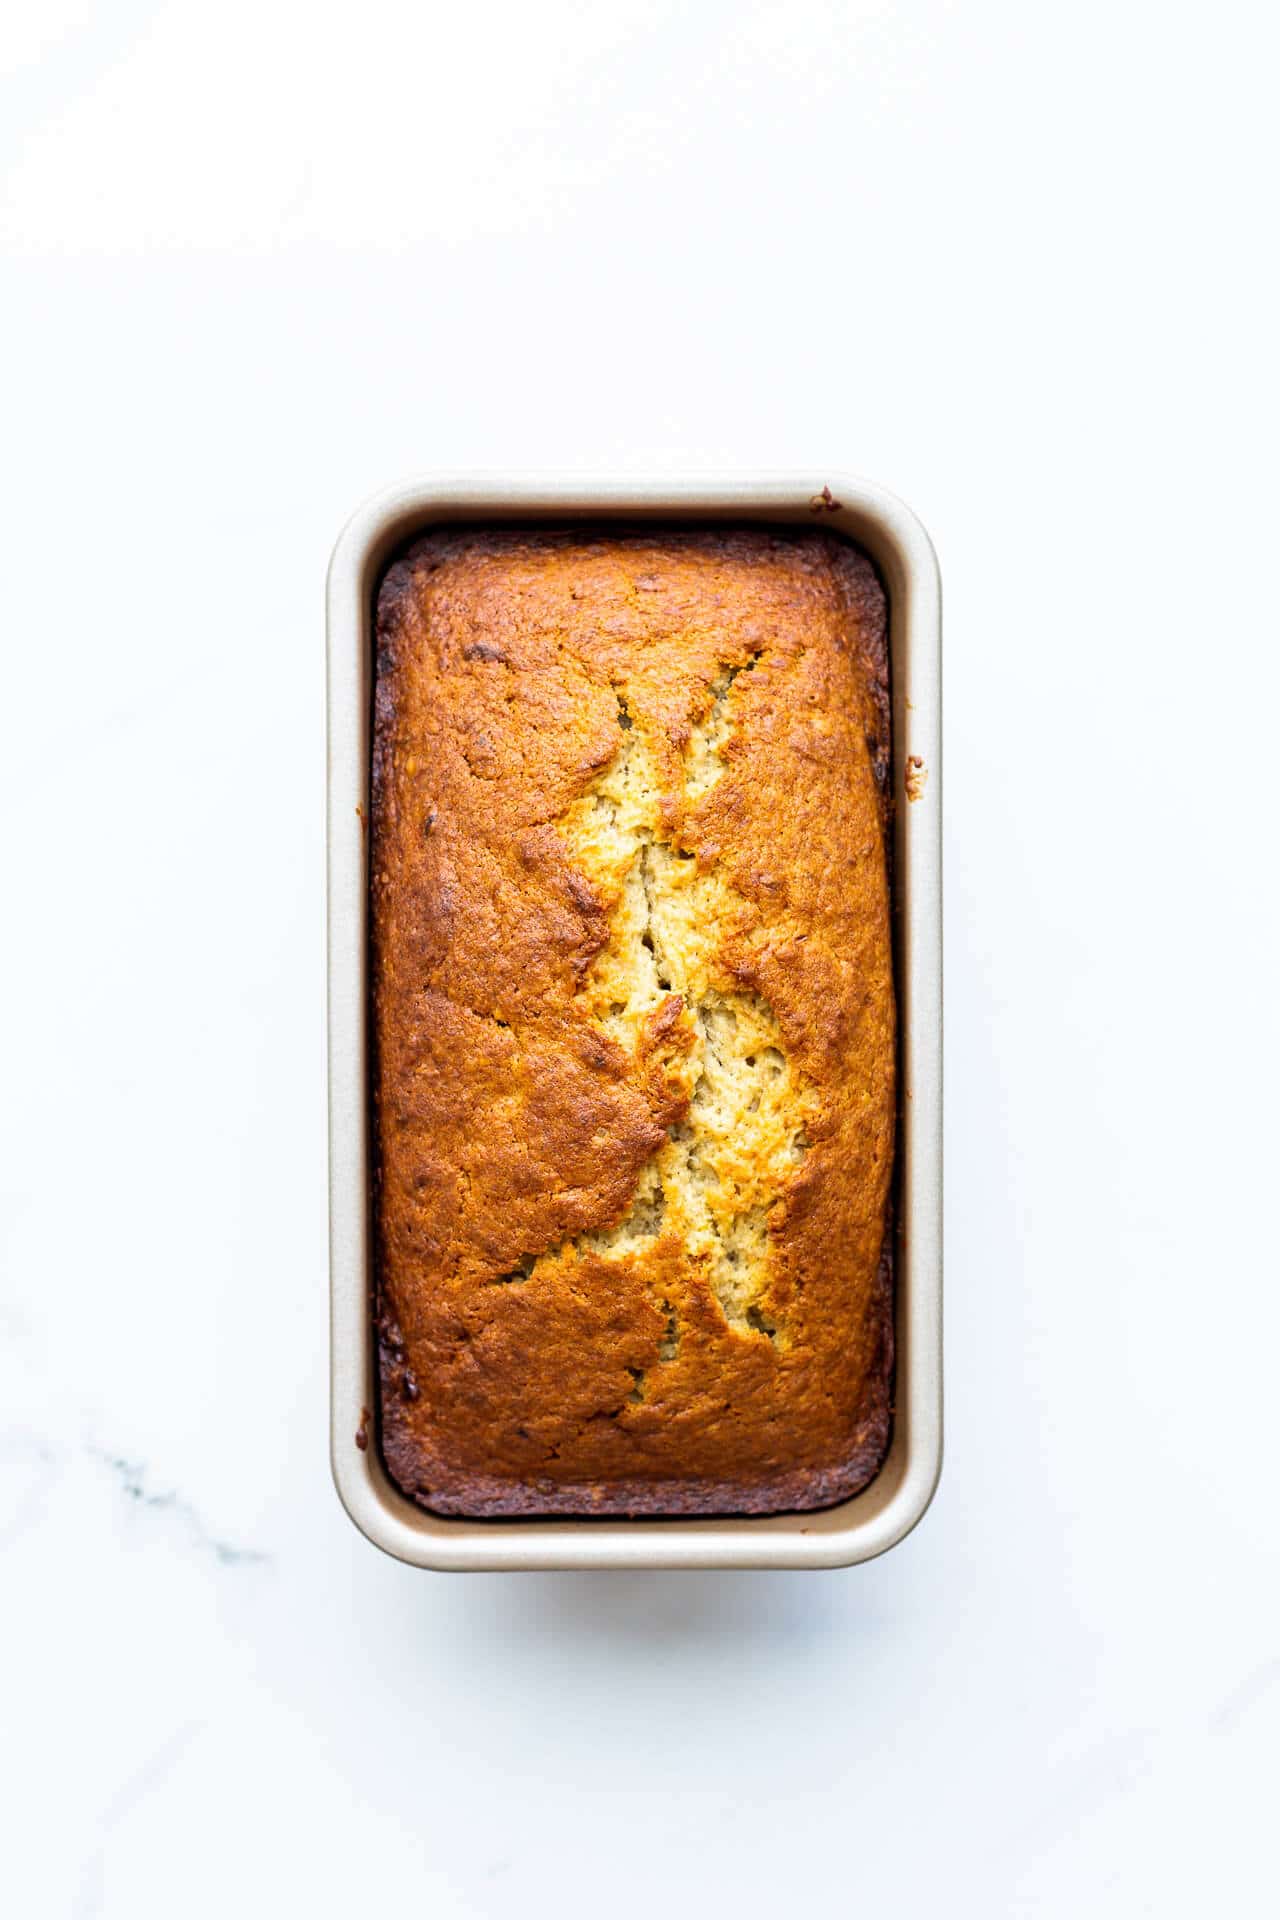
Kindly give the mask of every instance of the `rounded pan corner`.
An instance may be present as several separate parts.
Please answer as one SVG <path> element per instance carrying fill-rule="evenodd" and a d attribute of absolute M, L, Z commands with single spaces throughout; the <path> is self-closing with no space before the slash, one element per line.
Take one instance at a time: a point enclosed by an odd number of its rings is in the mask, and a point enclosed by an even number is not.
<path fill-rule="evenodd" d="M 330 1440 L 330 1468 L 333 1485 L 340 1504 L 354 1527 L 375 1546 L 384 1547 L 379 1522 L 381 1505 L 366 1476 L 358 1467 L 353 1468 L 345 1457 L 345 1448 L 335 1435 Z"/>
<path fill-rule="evenodd" d="M 430 1570 L 448 1570 L 453 1562 L 448 1550 L 438 1556 L 430 1552 L 430 1536 L 396 1514 L 392 1502 L 400 1497 L 385 1479 L 379 1460 L 363 1452 L 352 1451 L 353 1441 L 335 1431 L 331 1437 L 330 1454 L 331 1475 L 338 1500 L 355 1529 L 374 1547 L 399 1562 Z"/>
<path fill-rule="evenodd" d="M 925 1518 L 935 1498 L 941 1478 L 943 1463 L 943 1450 L 940 1434 L 937 1443 L 926 1452 L 922 1450 L 914 1453 L 907 1473 L 900 1488 L 884 1511 L 882 1518 L 882 1534 L 870 1552 L 858 1552 L 857 1561 L 874 1559 L 903 1543 Z"/>
<path fill-rule="evenodd" d="M 832 524 L 838 524 L 849 514 L 870 513 L 899 540 L 905 551 L 909 552 L 929 580 L 935 581 L 940 577 L 937 555 L 931 538 L 921 518 L 901 496 L 881 483 L 841 471 L 831 473 L 837 495 L 832 504 Z"/>

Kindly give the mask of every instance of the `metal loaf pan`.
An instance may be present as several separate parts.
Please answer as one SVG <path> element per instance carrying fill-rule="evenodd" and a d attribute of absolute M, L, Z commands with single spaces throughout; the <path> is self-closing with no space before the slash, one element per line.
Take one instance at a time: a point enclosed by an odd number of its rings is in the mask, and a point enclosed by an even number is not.
<path fill-rule="evenodd" d="M 597 481 L 580 478 L 435 477 L 382 492 L 354 514 L 337 541 L 328 576 L 328 962 L 332 1465 L 338 1493 L 353 1522 L 373 1543 L 407 1563 L 440 1570 L 704 1568 L 824 1568 L 865 1561 L 899 1542 L 920 1519 L 932 1498 L 941 1466 L 941 1115 L 940 589 L 935 556 L 921 524 L 904 504 L 877 485 L 828 471 L 813 477 Z M 758 522 L 832 528 L 859 543 L 879 566 L 889 598 L 894 750 L 896 967 L 901 1032 L 895 1410 L 891 1449 L 879 1474 L 862 1494 L 825 1512 L 738 1519 L 470 1521 L 433 1516 L 408 1501 L 387 1477 L 376 1442 L 377 1360 L 371 1309 L 370 1153 L 367 1069 L 367 846 L 375 595 L 381 570 L 403 541 L 435 524 L 563 521 Z"/>

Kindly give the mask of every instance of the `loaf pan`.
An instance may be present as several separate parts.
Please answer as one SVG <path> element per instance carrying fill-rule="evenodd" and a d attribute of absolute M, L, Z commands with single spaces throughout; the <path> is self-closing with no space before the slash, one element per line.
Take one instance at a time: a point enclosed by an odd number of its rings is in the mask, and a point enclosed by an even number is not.
<path fill-rule="evenodd" d="M 435 477 L 383 491 L 355 513 L 337 540 L 328 575 L 328 972 L 332 1467 L 339 1496 L 353 1522 L 375 1544 L 408 1564 L 440 1570 L 836 1567 L 870 1559 L 899 1542 L 923 1516 L 938 1482 L 942 1439 L 941 1270 L 941 1111 L 940 588 L 934 552 L 918 519 L 882 487 L 827 471 L 816 476 L 642 481 L 569 478 Z M 371 1304 L 370 1125 L 367 1067 L 367 866 L 375 595 L 380 574 L 401 543 L 435 525 L 542 521 L 816 524 L 849 536 L 869 553 L 881 572 L 889 600 L 893 727 L 895 944 L 900 1023 L 896 1376 L 892 1442 L 884 1465 L 865 1491 L 828 1511 L 754 1518 L 646 1520 L 469 1520 L 432 1516 L 405 1498 L 384 1470 L 376 1439 L 377 1355 Z"/>

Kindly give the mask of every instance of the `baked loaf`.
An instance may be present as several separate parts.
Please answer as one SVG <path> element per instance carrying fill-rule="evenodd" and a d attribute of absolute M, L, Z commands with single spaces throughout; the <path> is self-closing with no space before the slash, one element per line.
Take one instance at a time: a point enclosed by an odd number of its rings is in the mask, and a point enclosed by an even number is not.
<path fill-rule="evenodd" d="M 742 1514 L 821 1507 L 853 1494 L 875 1474 L 888 1444 L 892 1361 L 889 1209 L 894 1137 L 895 1020 L 885 826 L 889 728 L 884 596 L 868 559 L 835 535 L 753 531 L 599 532 L 439 532 L 419 541 L 385 574 L 378 601 L 371 844 L 376 1246 L 383 1458 L 403 1492 L 437 1513 L 469 1516 Z"/>

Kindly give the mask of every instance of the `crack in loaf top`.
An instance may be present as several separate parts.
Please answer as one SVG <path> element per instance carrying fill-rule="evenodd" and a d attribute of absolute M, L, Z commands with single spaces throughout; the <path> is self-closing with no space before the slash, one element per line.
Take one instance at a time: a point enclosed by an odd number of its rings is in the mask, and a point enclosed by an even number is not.
<path fill-rule="evenodd" d="M 373 782 L 372 904 L 378 1264 L 384 1458 L 404 1491 L 441 1513 L 753 1512 L 829 1504 L 866 1483 L 887 1445 L 890 1353 L 886 1219 L 893 1145 L 894 1012 L 884 828 L 889 743 L 884 598 L 867 559 L 834 535 L 744 532 L 439 533 L 420 541 L 386 574 L 379 598 Z"/>

